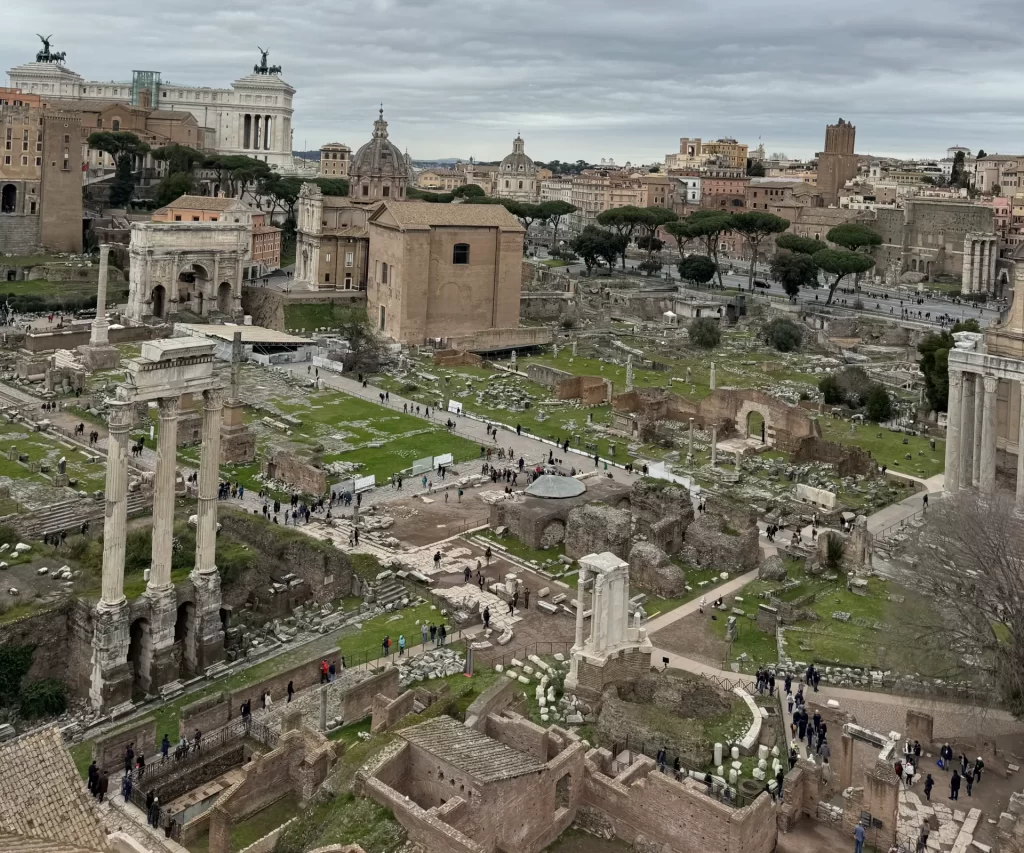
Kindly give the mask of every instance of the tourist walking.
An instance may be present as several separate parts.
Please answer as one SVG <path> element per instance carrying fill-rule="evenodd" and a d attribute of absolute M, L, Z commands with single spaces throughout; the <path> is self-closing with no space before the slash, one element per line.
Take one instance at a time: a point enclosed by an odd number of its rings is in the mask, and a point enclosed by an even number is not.
<path fill-rule="evenodd" d="M 287 698 L 286 703 L 290 703 L 294 694 L 294 688 L 293 681 L 289 681 L 287 687 Z"/>
<path fill-rule="evenodd" d="M 405 639 L 404 634 L 400 634 L 398 642 L 399 650 L 399 657 L 404 656 L 405 647 L 406 643 Z"/>
<path fill-rule="evenodd" d="M 390 643 L 390 638 L 387 634 L 382 641 L 382 653 L 385 658 L 389 655 Z"/>
<path fill-rule="evenodd" d="M 957 770 L 954 768 L 950 783 L 950 800 L 958 800 L 959 788 L 960 788 L 961 778 Z"/>
<path fill-rule="evenodd" d="M 490 611 L 488 605 L 483 612 L 483 619 L 485 630 L 489 629 L 490 615 Z"/>
<path fill-rule="evenodd" d="M 984 768 L 984 763 L 981 757 L 978 756 L 975 763 L 974 768 L 974 772 L 975 782 L 980 783 L 982 772 Z"/>
<path fill-rule="evenodd" d="M 440 641 L 440 645 L 444 647 L 445 643 L 447 634 L 446 626 L 442 625 L 441 624 L 439 633 Z"/>
<path fill-rule="evenodd" d="M 926 777 L 924 785 L 924 792 L 926 797 L 926 801 L 930 801 L 930 796 L 932 789 L 934 786 L 934 780 L 930 772 Z"/>
<path fill-rule="evenodd" d="M 863 853 L 863 850 L 865 838 L 865 830 L 862 824 L 858 823 L 854 830 L 853 834 L 855 841 L 855 853 Z"/>
<path fill-rule="evenodd" d="M 421 623 L 421 644 L 425 647 L 427 642 L 428 630 L 427 623 L 425 621 Z"/>

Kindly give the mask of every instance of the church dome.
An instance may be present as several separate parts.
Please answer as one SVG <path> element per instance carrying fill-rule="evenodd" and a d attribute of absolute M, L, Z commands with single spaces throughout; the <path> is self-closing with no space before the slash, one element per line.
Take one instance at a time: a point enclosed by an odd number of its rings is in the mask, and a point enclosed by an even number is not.
<path fill-rule="evenodd" d="M 524 141 L 518 134 L 513 143 L 513 152 L 505 157 L 501 162 L 499 169 L 499 175 L 535 176 L 537 168 L 533 160 L 524 153 Z"/>
<path fill-rule="evenodd" d="M 383 109 L 381 108 L 378 120 L 374 122 L 374 128 L 371 140 L 359 148 L 352 158 L 350 168 L 350 176 L 354 179 L 361 177 L 374 177 L 407 179 L 408 175 L 406 161 L 400 149 L 388 140 L 387 123 L 383 118 Z"/>

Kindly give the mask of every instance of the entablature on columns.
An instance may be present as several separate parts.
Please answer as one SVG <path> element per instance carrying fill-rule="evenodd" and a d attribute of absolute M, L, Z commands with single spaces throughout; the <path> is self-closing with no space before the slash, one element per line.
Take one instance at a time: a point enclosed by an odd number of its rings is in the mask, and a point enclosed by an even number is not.
<path fill-rule="evenodd" d="M 955 371 L 986 376 L 990 376 L 1011 381 L 1024 382 L 1024 361 L 975 351 L 967 351 L 954 349 L 949 351 L 948 366 L 951 373 Z"/>
<path fill-rule="evenodd" d="M 125 382 L 117 388 L 117 399 L 129 402 L 148 402 L 170 397 L 179 397 L 184 394 L 198 394 L 220 387 L 220 383 L 214 372 L 215 354 L 215 344 L 190 337 L 150 341 L 143 344 L 141 356 L 128 361 Z"/>

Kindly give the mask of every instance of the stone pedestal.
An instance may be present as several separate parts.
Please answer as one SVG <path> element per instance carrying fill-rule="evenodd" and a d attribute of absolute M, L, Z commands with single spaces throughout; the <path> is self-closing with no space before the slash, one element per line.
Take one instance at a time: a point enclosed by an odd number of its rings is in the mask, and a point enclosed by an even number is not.
<path fill-rule="evenodd" d="M 192 572 L 191 577 L 195 593 L 195 619 L 196 631 L 194 644 L 187 644 L 183 653 L 185 657 L 183 664 L 190 671 L 198 673 L 223 660 L 224 654 L 224 638 L 223 621 L 221 617 L 221 583 L 219 573 L 215 571 L 202 573 L 197 570 Z"/>
<path fill-rule="evenodd" d="M 146 595 L 151 601 L 149 625 L 152 653 L 148 672 L 140 671 L 138 680 L 141 688 L 150 694 L 154 694 L 164 685 L 178 679 L 180 671 L 180 663 L 174 648 L 177 613 L 177 601 L 174 586 L 161 590 L 147 589 Z"/>
<path fill-rule="evenodd" d="M 254 461 L 256 457 L 256 447 L 255 438 L 248 426 L 244 422 L 244 404 L 238 400 L 224 403 L 221 430 L 221 447 L 220 460 L 222 464 L 244 464 Z"/>
<path fill-rule="evenodd" d="M 90 703 L 95 709 L 109 709 L 132 699 L 132 672 L 127 659 L 129 644 L 129 607 L 123 596 L 118 604 L 99 603 L 94 612 L 91 663 L 91 682 L 89 695 Z"/>
<path fill-rule="evenodd" d="M 78 348 L 83 362 L 90 371 L 117 368 L 120 363 L 120 354 L 116 347 L 109 345 L 108 332 L 109 326 L 106 315 L 106 301 L 109 254 L 111 248 L 109 244 L 101 244 L 96 314 L 91 330 L 90 343 Z"/>
<path fill-rule="evenodd" d="M 104 346 L 82 345 L 76 349 L 83 364 L 90 372 L 94 371 L 115 369 L 119 367 L 121 357 L 118 348 L 109 344 Z"/>

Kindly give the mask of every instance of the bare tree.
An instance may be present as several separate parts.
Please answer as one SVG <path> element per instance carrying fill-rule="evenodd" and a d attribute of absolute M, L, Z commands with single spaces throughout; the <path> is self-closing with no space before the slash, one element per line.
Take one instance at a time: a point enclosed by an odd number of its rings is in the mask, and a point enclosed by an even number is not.
<path fill-rule="evenodd" d="M 922 658 L 922 675 L 977 684 L 980 704 L 994 698 L 1016 717 L 1024 717 L 1024 526 L 1016 516 L 1013 495 L 1000 491 L 983 501 L 972 492 L 934 502 L 917 539 L 903 555 L 910 572 L 909 593 L 931 599 L 932 607 L 916 607 L 902 628 L 907 634 L 901 641 L 916 644 Z"/>

